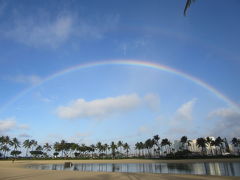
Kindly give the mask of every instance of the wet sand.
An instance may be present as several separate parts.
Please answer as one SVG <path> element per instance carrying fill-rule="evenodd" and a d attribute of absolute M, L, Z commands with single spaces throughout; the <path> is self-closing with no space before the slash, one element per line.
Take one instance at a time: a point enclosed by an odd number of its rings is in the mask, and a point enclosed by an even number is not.
<path fill-rule="evenodd" d="M 101 172 L 90 172 L 68 171 L 39 170 L 29 169 L 24 166 L 31 164 L 63 164 L 64 162 L 81 163 L 139 163 L 162 162 L 174 163 L 201 162 L 218 162 L 222 161 L 231 162 L 237 161 L 240 162 L 240 159 L 216 159 L 198 160 L 200 159 L 194 160 L 145 160 L 129 159 L 127 160 L 23 160 L 25 161 L 18 160 L 13 163 L 10 161 L 0 161 L 0 180 L 111 180 L 115 179 L 126 180 L 141 180 L 145 179 L 152 180 L 188 180 L 192 179 L 197 180 L 235 180 L 240 179 L 239 177 L 219 176 L 213 176 L 191 175 L 161 174 L 139 173 L 123 173 Z"/>

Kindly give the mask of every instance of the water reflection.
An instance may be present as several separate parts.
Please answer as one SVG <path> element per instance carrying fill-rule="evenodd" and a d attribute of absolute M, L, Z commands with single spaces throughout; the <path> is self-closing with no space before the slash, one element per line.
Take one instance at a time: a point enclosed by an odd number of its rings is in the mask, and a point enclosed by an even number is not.
<path fill-rule="evenodd" d="M 60 170 L 79 171 L 83 171 L 106 172 L 129 172 L 152 173 L 159 173 L 182 174 L 189 174 L 208 175 L 231 176 L 240 176 L 240 162 L 226 162 L 218 163 L 213 163 L 140 163 L 118 164 L 104 163 L 92 164 L 88 163 L 82 164 L 70 164 L 68 167 L 65 162 L 65 164 L 58 164 L 32 165 L 28 167 L 30 168 L 46 170 Z"/>

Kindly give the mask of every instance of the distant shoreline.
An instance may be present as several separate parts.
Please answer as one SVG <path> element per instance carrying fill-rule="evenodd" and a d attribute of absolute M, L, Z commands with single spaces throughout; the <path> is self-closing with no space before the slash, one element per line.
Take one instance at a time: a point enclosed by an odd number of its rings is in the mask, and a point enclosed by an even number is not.
<path fill-rule="evenodd" d="M 210 161 L 217 161 L 221 160 L 222 161 L 234 160 L 239 159 L 240 161 L 240 156 L 229 156 L 231 157 L 223 156 L 218 157 L 212 156 L 214 157 L 209 156 L 204 156 L 206 157 L 191 157 L 183 158 L 185 157 L 173 158 L 133 158 L 118 158 L 114 159 L 108 158 L 102 158 L 104 159 L 98 158 L 94 159 L 88 158 L 82 158 L 84 159 L 76 158 L 14 158 L 0 159 L 0 161 L 12 161 L 13 159 L 16 161 L 55 161 L 53 160 L 60 161 L 93 161 L 91 160 L 98 161 L 96 160 L 103 161 L 111 161 L 111 160 L 115 161 L 119 160 L 118 161 L 124 160 L 123 161 L 129 160 L 133 160 L 154 161 L 164 161 L 168 162 L 173 161 L 195 161 L 205 161 L 203 162 Z"/>

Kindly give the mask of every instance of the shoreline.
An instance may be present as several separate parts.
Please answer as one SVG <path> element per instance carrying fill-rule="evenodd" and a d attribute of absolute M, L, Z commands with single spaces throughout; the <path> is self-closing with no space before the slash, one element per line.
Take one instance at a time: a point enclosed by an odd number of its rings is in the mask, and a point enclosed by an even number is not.
<path fill-rule="evenodd" d="M 16 160 L 13 164 L 11 160 L 7 161 L 0 161 L 0 180 L 6 179 L 29 180 L 38 180 L 46 178 L 46 179 L 61 180 L 91 180 L 89 179 L 96 180 L 103 180 L 107 179 L 110 180 L 114 179 L 131 180 L 153 179 L 154 180 L 171 180 L 175 179 L 184 180 L 194 179 L 199 180 L 208 180 L 206 179 L 215 180 L 219 179 L 222 180 L 239 179 L 239 177 L 229 176 L 219 176 L 193 175 L 171 174 L 162 174 L 140 173 L 130 173 L 108 172 L 92 172 L 70 171 L 65 171 L 43 170 L 38 170 L 34 169 L 26 168 L 27 165 L 36 164 L 61 164 L 65 162 L 80 163 L 151 163 L 155 162 L 164 163 L 181 163 L 214 162 L 240 162 L 240 158 L 235 158 L 233 159 L 198 159 L 176 160 L 150 160 L 136 159 L 98 160 Z"/>

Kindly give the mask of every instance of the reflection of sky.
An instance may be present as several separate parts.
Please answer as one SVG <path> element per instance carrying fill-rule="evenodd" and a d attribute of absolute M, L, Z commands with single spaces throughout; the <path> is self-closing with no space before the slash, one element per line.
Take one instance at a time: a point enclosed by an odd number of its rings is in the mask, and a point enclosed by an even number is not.
<path fill-rule="evenodd" d="M 75 171 L 83 171 L 106 172 L 125 172 L 158 173 L 181 174 L 189 174 L 208 175 L 231 176 L 240 176 L 240 162 L 234 162 L 232 163 L 177 163 L 152 163 L 136 164 L 132 163 L 126 164 L 114 164 L 108 163 L 94 164 L 88 163 L 90 164 L 73 164 L 73 166 L 65 168 L 63 164 L 43 165 L 32 165 L 31 168 L 38 169 L 62 170 Z"/>

